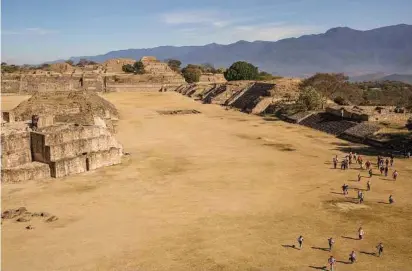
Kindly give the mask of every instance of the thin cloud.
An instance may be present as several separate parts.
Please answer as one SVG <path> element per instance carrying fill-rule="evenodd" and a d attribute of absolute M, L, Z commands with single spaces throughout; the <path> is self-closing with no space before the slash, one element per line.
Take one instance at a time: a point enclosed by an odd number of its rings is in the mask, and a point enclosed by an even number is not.
<path fill-rule="evenodd" d="M 222 20 L 225 16 L 219 12 L 211 10 L 186 10 L 184 11 L 174 11 L 167 13 L 161 14 L 160 17 L 162 22 L 171 25 L 185 25 L 189 24 L 194 25 L 208 25 L 216 27 L 223 27 L 229 25 L 231 21 Z"/>
<path fill-rule="evenodd" d="M 59 32 L 56 30 L 41 28 L 36 28 L 32 27 L 34 28 L 26 28 L 22 30 L 6 30 L 2 31 L 2 35 L 42 35 L 55 34 Z"/>

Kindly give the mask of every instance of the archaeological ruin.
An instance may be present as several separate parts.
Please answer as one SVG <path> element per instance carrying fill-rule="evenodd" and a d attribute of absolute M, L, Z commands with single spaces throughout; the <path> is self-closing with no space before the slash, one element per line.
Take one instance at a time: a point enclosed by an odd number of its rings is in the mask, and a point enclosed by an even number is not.
<path fill-rule="evenodd" d="M 21 103 L 14 109 L 2 112 L 1 146 L 2 150 L 2 167 L 1 172 L 2 182 L 21 182 L 29 180 L 37 180 L 51 177 L 56 178 L 88 171 L 107 166 L 120 164 L 123 153 L 122 145 L 114 138 L 116 123 L 119 117 L 117 110 L 113 105 L 93 92 L 83 91 L 61 91 L 59 92 L 37 92 L 29 99 Z"/>

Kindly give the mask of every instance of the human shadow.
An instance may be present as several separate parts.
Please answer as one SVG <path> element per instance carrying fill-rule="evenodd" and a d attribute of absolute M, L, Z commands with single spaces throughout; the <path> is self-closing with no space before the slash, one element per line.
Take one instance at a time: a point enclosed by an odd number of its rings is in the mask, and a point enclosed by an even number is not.
<path fill-rule="evenodd" d="M 390 205 L 390 203 L 381 201 L 377 202 L 380 204 L 385 204 Z"/>
<path fill-rule="evenodd" d="M 343 195 L 343 193 L 339 192 L 329 192 L 333 194 Z"/>
<path fill-rule="evenodd" d="M 351 262 L 349 261 L 342 261 L 338 260 L 335 262 L 345 264 L 351 264 Z"/>
<path fill-rule="evenodd" d="M 364 254 L 372 256 L 376 256 L 376 253 L 374 252 L 360 251 L 360 254 Z"/>
<path fill-rule="evenodd" d="M 310 268 L 320 270 L 326 270 L 327 266 L 307 266 Z"/>
<path fill-rule="evenodd" d="M 287 248 L 292 248 L 297 250 L 301 250 L 299 248 L 294 245 L 289 245 L 285 244 L 287 245 L 282 245 L 282 247 Z"/>
<path fill-rule="evenodd" d="M 353 240 L 359 240 L 359 238 L 355 238 L 347 236 L 340 236 L 343 238 Z"/>
<path fill-rule="evenodd" d="M 329 248 L 314 247 L 310 247 L 313 249 L 325 251 L 329 251 L 328 252 L 330 251 Z"/>

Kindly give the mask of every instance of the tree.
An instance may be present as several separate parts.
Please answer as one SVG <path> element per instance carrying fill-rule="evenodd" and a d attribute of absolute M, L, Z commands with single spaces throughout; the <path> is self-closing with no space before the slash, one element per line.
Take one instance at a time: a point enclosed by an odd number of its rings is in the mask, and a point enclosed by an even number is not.
<path fill-rule="evenodd" d="M 41 65 L 40 68 L 40 69 L 45 70 L 50 70 L 50 64 L 46 63 L 45 63 Z"/>
<path fill-rule="evenodd" d="M 71 60 L 66 60 L 65 63 L 66 63 L 73 66 L 74 62 Z"/>
<path fill-rule="evenodd" d="M 122 66 L 122 70 L 127 73 L 134 73 L 134 67 L 132 65 L 128 64 Z"/>
<path fill-rule="evenodd" d="M 177 72 L 179 72 L 180 71 L 181 61 L 174 59 L 168 59 L 167 62 L 168 66 L 173 70 Z"/>
<path fill-rule="evenodd" d="M 136 61 L 133 65 L 134 70 L 136 74 L 144 74 L 145 72 L 143 63 L 140 61 Z"/>
<path fill-rule="evenodd" d="M 198 82 L 202 73 L 201 69 L 196 65 L 189 64 L 184 68 L 182 70 L 182 74 L 186 81 L 186 82 L 191 83 Z"/>
<path fill-rule="evenodd" d="M 216 68 L 216 73 L 221 74 L 223 74 L 226 70 L 226 69 L 221 67 L 217 69 Z"/>
<path fill-rule="evenodd" d="M 256 80 L 258 76 L 258 68 L 251 64 L 247 62 L 243 61 L 239 61 L 234 63 L 224 72 L 225 79 L 229 81 L 238 80 Z"/>
<path fill-rule="evenodd" d="M 205 64 L 201 64 L 200 67 L 203 73 L 213 73 L 213 74 L 217 73 L 217 71 L 212 64 L 208 63 L 203 63 Z"/>
<path fill-rule="evenodd" d="M 134 65 L 128 64 L 126 64 L 122 66 L 122 70 L 127 73 L 142 74 L 146 73 L 145 72 L 143 63 L 140 61 L 138 61 L 133 64 Z"/>
<path fill-rule="evenodd" d="M 297 104 L 300 108 L 301 109 L 305 111 L 317 110 L 323 107 L 324 101 L 325 103 L 324 99 L 320 93 L 314 88 L 309 86 L 302 89 L 301 89 L 297 102 Z"/>
<path fill-rule="evenodd" d="M 338 91 L 339 91 L 349 78 L 342 73 L 318 73 L 313 76 L 306 79 L 302 81 L 301 87 L 306 88 L 304 87 L 310 86 L 314 87 L 320 92 L 330 98 Z"/>
<path fill-rule="evenodd" d="M 8 65 L 7 63 L 3 62 L 1 64 L 1 71 L 4 72 L 8 73 L 12 73 L 16 72 L 20 70 L 20 67 L 17 65 Z"/>

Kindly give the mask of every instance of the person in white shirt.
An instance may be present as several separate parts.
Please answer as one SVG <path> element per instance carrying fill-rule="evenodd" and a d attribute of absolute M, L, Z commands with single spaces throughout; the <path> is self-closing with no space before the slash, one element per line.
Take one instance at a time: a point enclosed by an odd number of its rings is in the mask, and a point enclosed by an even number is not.
<path fill-rule="evenodd" d="M 356 256 L 355 251 L 352 251 L 349 255 L 349 261 L 353 264 L 356 260 Z"/>
<path fill-rule="evenodd" d="M 303 244 L 303 236 L 299 236 L 297 240 L 299 245 L 299 249 L 301 249 Z"/>
<path fill-rule="evenodd" d="M 334 267 L 336 263 L 336 259 L 332 256 L 330 256 L 329 260 L 328 258 L 328 263 L 330 267 L 330 271 L 333 271 L 334 269 Z"/>
<path fill-rule="evenodd" d="M 381 243 L 380 242 L 376 248 L 378 249 L 378 257 L 380 257 L 383 252 L 383 244 Z"/>
<path fill-rule="evenodd" d="M 335 242 L 333 238 L 332 237 L 328 239 L 329 249 L 329 251 L 331 251 Z"/>
<path fill-rule="evenodd" d="M 363 240 L 364 232 L 363 228 L 361 226 L 358 231 L 359 239 L 359 240 Z"/>

